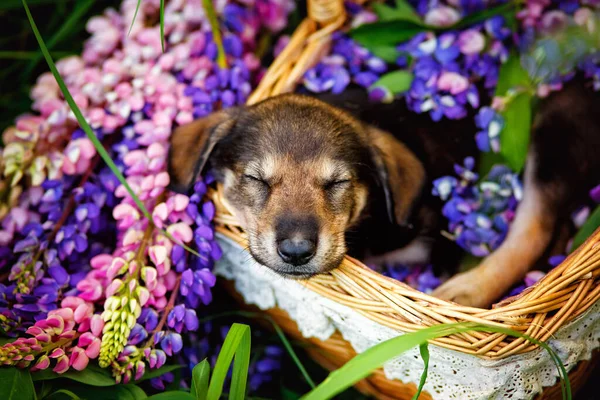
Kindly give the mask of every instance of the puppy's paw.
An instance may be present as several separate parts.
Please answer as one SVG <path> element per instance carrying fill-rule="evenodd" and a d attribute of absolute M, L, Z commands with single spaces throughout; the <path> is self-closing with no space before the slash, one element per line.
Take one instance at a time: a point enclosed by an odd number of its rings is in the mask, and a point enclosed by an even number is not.
<path fill-rule="evenodd" d="M 490 279 L 481 268 L 476 268 L 467 272 L 456 275 L 450 279 L 433 291 L 432 296 L 445 300 L 455 302 L 462 305 L 483 308 L 489 307 L 496 298 L 493 279 Z"/>

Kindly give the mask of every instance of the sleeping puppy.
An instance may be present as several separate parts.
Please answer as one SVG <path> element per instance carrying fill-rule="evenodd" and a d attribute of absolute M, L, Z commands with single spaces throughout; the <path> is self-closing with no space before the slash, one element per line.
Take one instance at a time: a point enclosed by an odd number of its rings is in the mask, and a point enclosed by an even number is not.
<path fill-rule="evenodd" d="M 475 127 L 470 117 L 457 121 L 432 122 L 428 116 L 411 113 L 400 100 L 388 105 L 370 103 L 362 90 L 351 90 L 339 96 L 325 95 L 320 99 L 296 94 L 280 95 L 251 106 L 226 109 L 176 129 L 172 136 L 169 163 L 172 190 L 186 193 L 208 163 L 223 186 L 224 195 L 248 235 L 250 253 L 257 262 L 286 277 L 302 279 L 337 268 L 346 253 L 377 262 L 416 263 L 431 261 L 448 269 L 456 265 L 458 248 L 439 234 L 446 224 L 441 214 L 441 202 L 431 195 L 432 179 L 452 173 L 454 164 L 477 152 L 474 141 Z M 534 126 L 525 174 L 524 196 L 505 242 L 477 268 L 454 277 L 439 288 L 435 295 L 461 304 L 482 307 L 488 306 L 521 278 L 548 249 L 558 225 L 568 216 L 573 207 L 600 178 L 600 112 L 598 98 L 579 83 L 573 83 L 541 103 Z"/>

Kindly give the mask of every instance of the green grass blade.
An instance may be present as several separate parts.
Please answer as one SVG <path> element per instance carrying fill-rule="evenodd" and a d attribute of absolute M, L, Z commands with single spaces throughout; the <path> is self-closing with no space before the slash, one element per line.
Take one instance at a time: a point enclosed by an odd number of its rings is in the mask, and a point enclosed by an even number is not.
<path fill-rule="evenodd" d="M 573 243 L 571 247 L 571 251 L 574 251 L 588 239 L 600 225 L 600 206 L 598 206 L 592 213 L 584 224 L 579 230 L 573 240 Z"/>
<path fill-rule="evenodd" d="M 65 21 L 61 24 L 59 28 L 46 43 L 47 48 L 51 49 L 67 35 L 72 32 L 78 22 L 89 10 L 94 3 L 94 0 L 85 0 L 83 1 L 78 1 L 75 8 Z M 42 60 L 43 56 L 39 51 L 32 60 L 22 74 L 26 77 L 29 77 L 32 72 L 41 60 Z"/>
<path fill-rule="evenodd" d="M 76 104 L 66 85 L 61 77 L 32 16 L 28 6 L 26 0 L 21 0 L 34 34 L 46 61 L 61 90 L 66 101 L 73 112 L 80 126 L 93 144 L 99 154 L 130 195 L 136 205 L 145 217 L 152 222 L 151 214 L 130 186 L 121 172 L 112 160 L 94 133 Z M 179 242 L 164 230 L 159 229 L 159 231 L 175 243 L 181 246 L 189 252 L 199 257 L 201 255 L 183 243 Z"/>
<path fill-rule="evenodd" d="M 272 325 L 281 342 L 303 376 L 305 380 L 310 386 L 313 390 L 316 386 L 314 382 L 301 362 L 294 350 L 291 344 L 286 337 L 283 331 L 275 321 L 268 315 L 262 316 L 267 319 Z"/>
<path fill-rule="evenodd" d="M 164 25 L 164 6 L 165 8 L 164 0 L 160 0 L 160 27 L 161 45 L 162 51 L 164 54 L 165 50 L 165 46 Z"/>
<path fill-rule="evenodd" d="M 66 389 L 61 389 L 52 393 L 45 398 L 50 399 L 57 397 L 62 394 L 62 395 L 66 396 L 71 399 L 76 400 L 81 400 L 79 399 L 81 398 L 71 391 Z"/>
<path fill-rule="evenodd" d="M 316 388 L 303 397 L 304 400 L 322 400 L 331 398 L 370 374 L 373 370 L 380 367 L 387 361 L 401 354 L 414 347 L 424 344 L 433 339 L 464 332 L 476 331 L 502 333 L 511 336 L 522 338 L 541 347 L 549 353 L 558 370 L 561 381 L 561 387 L 564 399 L 571 400 L 571 389 L 566 370 L 560 359 L 548 345 L 529 336 L 506 328 L 494 327 L 471 323 L 459 323 L 455 324 L 445 324 L 423 329 L 419 331 L 405 334 L 381 343 L 358 355 L 339 369 L 333 372 Z"/>
<path fill-rule="evenodd" d="M 217 63 L 220 68 L 227 68 L 227 62 L 223 45 L 220 31 L 219 27 L 219 23 L 211 0 L 202 0 L 203 7 L 205 11 L 210 24 L 212 33 L 213 35 L 213 39 L 217 47 L 218 52 L 217 57 Z"/>
<path fill-rule="evenodd" d="M 262 318 L 271 323 L 275 331 L 282 343 L 284 347 L 294 362 L 308 384 L 314 389 L 316 385 L 297 355 L 282 329 L 270 316 L 262 313 L 245 311 L 231 311 L 212 315 L 208 317 L 200 319 L 200 322 L 210 321 L 218 318 L 236 315 L 248 318 Z"/>
<path fill-rule="evenodd" d="M 226 337 L 214 367 L 208 390 L 207 400 L 219 400 L 223 392 L 224 381 L 234 356 L 241 350 L 241 354 L 249 358 L 250 326 L 243 324 L 233 323 Z M 239 376 L 235 376 L 238 380 L 236 388 L 238 392 L 241 388 L 242 380 Z M 232 376 L 232 390 L 234 385 L 234 381 Z M 244 392 L 241 398 L 242 400 L 246 396 Z M 237 361 L 234 365 L 234 372 L 236 369 Z M 246 370 L 241 372 L 247 373 L 247 363 Z M 245 377 L 244 379 L 244 390 L 245 392 Z M 248 348 L 240 348 L 248 345 Z M 238 366 L 238 375 L 240 371 Z"/>
<path fill-rule="evenodd" d="M 137 17 L 138 13 L 142 0 L 138 0 L 136 6 L 134 13 L 129 29 L 127 33 L 127 36 L 129 36 L 133 27 L 134 24 Z"/>
<path fill-rule="evenodd" d="M 427 378 L 429 362 L 429 356 L 428 343 L 420 344 L 420 354 L 422 359 L 424 363 L 424 368 L 417 391 L 411 400 L 418 400 L 423 388 Z"/>
<path fill-rule="evenodd" d="M 209 384 L 210 374 L 210 365 L 207 359 L 205 359 L 199 363 L 193 368 L 192 373 L 191 394 L 198 400 L 205 400 L 206 398 Z"/>
<path fill-rule="evenodd" d="M 249 326 L 242 338 L 235 354 L 229 399 L 234 400 L 244 400 L 246 397 L 246 387 L 249 367 L 251 348 L 251 338 L 250 329 Z"/>

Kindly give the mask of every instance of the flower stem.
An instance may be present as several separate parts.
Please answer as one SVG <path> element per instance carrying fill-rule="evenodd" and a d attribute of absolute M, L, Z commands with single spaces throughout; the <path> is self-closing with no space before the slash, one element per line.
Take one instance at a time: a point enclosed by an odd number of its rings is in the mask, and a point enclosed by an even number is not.
<path fill-rule="evenodd" d="M 202 0 L 203 7 L 206 13 L 211 29 L 213 35 L 213 39 L 217 47 L 218 54 L 217 55 L 217 62 L 220 68 L 227 68 L 227 62 L 223 45 L 217 17 L 211 0 Z"/>

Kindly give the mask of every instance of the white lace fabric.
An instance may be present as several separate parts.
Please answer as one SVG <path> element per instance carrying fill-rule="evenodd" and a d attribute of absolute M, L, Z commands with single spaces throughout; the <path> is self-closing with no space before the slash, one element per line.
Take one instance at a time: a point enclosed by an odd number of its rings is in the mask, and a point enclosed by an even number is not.
<path fill-rule="evenodd" d="M 346 306 L 337 303 L 309 290 L 299 282 L 283 278 L 255 262 L 242 247 L 229 238 L 218 236 L 224 255 L 215 268 L 215 274 L 235 282 L 235 288 L 243 297 L 246 303 L 255 305 L 264 310 L 276 307 L 286 311 L 296 323 L 303 336 L 327 340 L 337 329 L 352 346 L 359 353 L 385 340 L 402 335 L 402 332 L 386 327 L 363 316 Z M 499 360 L 487 360 L 434 345 L 429 345 L 430 365 L 427 380 L 424 387 L 435 399 L 531 399 L 545 387 L 556 384 L 558 371 L 549 354 L 541 349 Z M 580 317 L 559 329 L 547 343 L 559 356 L 568 370 L 575 366 L 580 360 L 590 359 L 594 349 L 600 347 L 600 304 L 596 303 Z M 386 363 L 383 368 L 387 378 L 418 383 L 423 369 L 423 364 L 417 347 Z"/>

